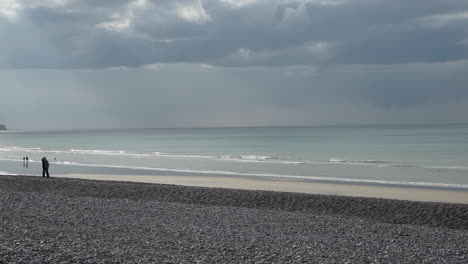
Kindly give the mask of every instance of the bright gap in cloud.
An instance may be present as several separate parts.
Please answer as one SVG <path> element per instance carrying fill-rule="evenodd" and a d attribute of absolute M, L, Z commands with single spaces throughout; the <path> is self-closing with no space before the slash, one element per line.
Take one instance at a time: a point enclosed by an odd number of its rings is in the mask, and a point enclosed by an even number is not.
<path fill-rule="evenodd" d="M 109 31 L 121 32 L 122 31 L 127 30 L 130 26 L 130 19 L 128 18 L 123 18 L 123 19 L 106 22 L 100 23 L 95 26 L 102 28 L 103 28 Z"/>
<path fill-rule="evenodd" d="M 222 2 L 229 5 L 230 7 L 235 8 L 242 8 L 242 7 L 250 5 L 256 3 L 256 0 L 221 0 L 221 2 Z"/>
<path fill-rule="evenodd" d="M 211 17 L 208 15 L 201 2 L 200 1 L 196 1 L 193 5 L 178 5 L 177 8 L 177 13 L 179 17 L 189 22 L 193 23 L 202 24 L 207 23 L 211 21 Z"/>
<path fill-rule="evenodd" d="M 422 18 L 422 21 L 428 23 L 429 25 L 436 26 L 444 26 L 449 23 L 456 21 L 464 20 L 468 20 L 468 11 L 463 11 L 465 12 L 446 13 L 442 14 L 438 14 L 427 16 Z"/>
<path fill-rule="evenodd" d="M 25 8 L 36 8 L 41 7 L 52 8 L 67 5 L 71 0 L 36 0 L 38 1 L 30 0 L 0 0 L 0 14 L 6 17 L 11 20 L 16 19 L 18 11 Z"/>

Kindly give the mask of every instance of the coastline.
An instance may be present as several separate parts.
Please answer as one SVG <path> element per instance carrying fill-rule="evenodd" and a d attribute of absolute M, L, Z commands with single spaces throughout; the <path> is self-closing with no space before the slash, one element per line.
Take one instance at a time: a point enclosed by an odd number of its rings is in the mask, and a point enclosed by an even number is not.
<path fill-rule="evenodd" d="M 314 194 L 377 198 L 404 200 L 413 201 L 432 202 L 451 203 L 468 204 L 468 191 L 458 190 L 419 188 L 411 186 L 406 187 L 365 185 L 315 182 L 307 181 L 296 181 L 267 178 L 263 179 L 256 178 L 226 177 L 186 176 L 166 176 L 132 175 L 107 175 L 85 174 L 67 174 L 65 175 L 57 175 L 53 177 L 93 180 L 112 181 L 135 182 L 157 184 L 165 184 L 186 186 L 235 189 L 248 190 L 256 190 Z"/>

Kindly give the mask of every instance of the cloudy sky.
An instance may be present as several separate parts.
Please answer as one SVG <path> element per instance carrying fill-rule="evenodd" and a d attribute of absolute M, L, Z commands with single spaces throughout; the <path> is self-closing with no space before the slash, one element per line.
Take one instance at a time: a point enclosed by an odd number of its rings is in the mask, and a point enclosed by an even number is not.
<path fill-rule="evenodd" d="M 468 122 L 468 0 L 170 0 L 0 0 L 0 122 L 14 128 L 80 128 L 305 125 L 423 123 L 447 123 Z"/>

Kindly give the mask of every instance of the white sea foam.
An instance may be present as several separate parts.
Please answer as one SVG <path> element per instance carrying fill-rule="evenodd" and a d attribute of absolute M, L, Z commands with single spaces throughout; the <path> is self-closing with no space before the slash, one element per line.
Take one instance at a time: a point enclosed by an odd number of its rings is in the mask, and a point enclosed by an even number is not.
<path fill-rule="evenodd" d="M 55 164 L 68 165 L 79 165 L 81 164 L 76 162 L 62 161 L 59 161 L 55 162 L 51 162 Z"/>
<path fill-rule="evenodd" d="M 126 152 L 124 151 L 105 150 L 92 150 L 74 149 L 69 150 L 74 153 L 94 154 L 112 155 L 126 154 Z"/>
<path fill-rule="evenodd" d="M 11 152 L 16 151 L 28 152 L 47 153 L 62 153 L 71 154 L 94 155 L 129 156 L 150 157 L 160 157 L 183 158 L 191 158 L 214 159 L 219 159 L 235 161 L 255 161 L 278 160 L 285 160 L 298 159 L 293 157 L 276 157 L 253 155 L 242 155 L 238 156 L 226 155 L 210 155 L 190 154 L 186 154 L 166 153 L 155 151 L 148 153 L 134 153 L 121 150 L 108 150 L 80 149 L 60 150 L 46 150 L 39 148 L 28 148 L 8 147 L 0 148 L 0 151 L 7 151 Z"/>
<path fill-rule="evenodd" d="M 0 161 L 4 161 L 17 162 L 23 162 L 25 161 L 21 158 L 5 157 L 0 157 Z M 29 158 L 28 161 L 30 163 L 38 163 L 42 161 L 31 159 L 33 158 Z"/>
<path fill-rule="evenodd" d="M 428 166 L 424 168 L 430 169 L 439 170 L 468 170 L 468 167 L 466 166 Z"/>
<path fill-rule="evenodd" d="M 229 156 L 223 155 L 225 156 L 216 156 L 220 159 L 226 161 L 244 162 L 261 163 L 267 163 L 288 164 L 306 164 L 309 162 L 305 161 L 291 161 L 294 160 L 301 160 L 300 158 L 290 157 L 279 157 L 265 156 L 251 155 Z"/>
<path fill-rule="evenodd" d="M 26 151 L 31 150 L 35 151 L 33 150 L 41 150 L 41 148 L 36 147 L 30 148 L 14 147 L 10 147 L 15 150 L 21 150 L 19 151 L 23 150 Z"/>
<path fill-rule="evenodd" d="M 2 161 L 10 161 L 19 162 L 19 161 L 23 162 L 24 161 L 20 158 L 3 157 L 2 157 L 0 159 Z M 29 161 L 31 161 L 30 159 Z"/>
<path fill-rule="evenodd" d="M 69 151 L 55 150 L 46 150 L 39 148 L 27 148 L 9 147 L 2 147 L 1 149 L 0 147 L 0 152 L 12 152 L 31 153 L 57 153 L 55 154 L 64 153 L 69 153 Z"/>
<path fill-rule="evenodd" d="M 239 157 L 240 159 L 255 160 L 266 160 L 273 159 L 273 158 L 268 156 L 264 156 L 248 155 L 244 155 Z"/>
<path fill-rule="evenodd" d="M 123 156 L 141 158 L 163 158 L 186 159 L 207 159 L 232 162 L 241 162 L 271 164 L 296 165 L 321 165 L 356 166 L 380 168 L 420 168 L 434 170 L 468 170 L 468 166 L 442 166 L 431 164 L 413 164 L 401 162 L 396 162 L 380 160 L 349 160 L 338 158 L 331 158 L 320 161 L 312 161 L 294 157 L 278 157 L 263 155 L 210 155 L 188 154 L 165 153 L 156 151 L 145 153 L 134 153 L 121 150 L 78 149 L 62 150 L 47 150 L 37 147 L 24 148 L 20 147 L 1 147 L 0 153 L 5 152 L 15 154 L 21 153 L 54 154 L 92 155 Z M 22 160 L 20 156 L 7 154 L 6 157 L 14 157 Z"/>
<path fill-rule="evenodd" d="M 0 151 L 15 151 L 32 152 L 41 150 L 41 148 L 29 148 L 13 147 L 2 147 L 1 149 L 0 147 Z"/>
<path fill-rule="evenodd" d="M 183 154 L 166 154 L 162 153 L 157 156 L 165 157 L 182 158 L 195 158 L 212 159 L 217 158 L 217 156 L 205 155 L 201 155 Z"/>
<path fill-rule="evenodd" d="M 59 161 L 50 163 L 67 166 L 81 166 L 85 167 L 108 168 L 139 170 L 162 172 L 172 172 L 194 174 L 228 175 L 229 176 L 261 177 L 295 179 L 317 181 L 338 182 L 346 183 L 367 184 L 396 185 L 422 187 L 436 187 L 459 188 L 463 188 L 468 189 L 468 184 L 455 184 L 447 183 L 427 182 L 403 181 L 376 180 L 366 179 L 339 178 L 337 177 L 302 176 L 304 175 L 287 175 L 271 173 L 250 173 L 230 171 L 208 170 L 192 170 L 188 169 L 166 168 L 145 167 L 112 165 L 100 164 L 91 164 L 69 161 Z M 443 166 L 444 169 L 468 169 L 468 167 L 462 167 L 458 166 L 454 167 Z M 21 161 L 23 160 L 16 159 L 0 158 L 3 161 Z M 31 160 L 29 162 L 38 163 L 41 161 Z M 434 166 L 430 168 L 439 168 Z"/>
<path fill-rule="evenodd" d="M 352 164 L 382 164 L 393 163 L 389 161 L 370 160 L 346 160 L 340 159 L 332 158 L 328 160 L 328 162 L 333 163 Z"/>
<path fill-rule="evenodd" d="M 268 173 L 246 173 L 230 171 L 202 170 L 177 169 L 169 168 L 138 167 L 129 166 L 109 165 L 88 164 L 73 162 L 66 165 L 109 168 L 116 168 L 137 170 L 156 171 L 176 172 L 183 173 L 201 174 L 224 175 L 236 176 L 257 177 L 283 178 L 292 179 L 310 180 L 315 181 L 340 182 L 345 183 L 368 184 L 393 185 L 405 186 L 428 187 L 463 188 L 468 190 L 468 184 L 457 184 L 443 183 L 425 182 L 403 181 L 374 180 L 368 179 L 354 179 L 348 178 L 326 177 L 311 176 L 291 175 L 287 175 Z"/>
<path fill-rule="evenodd" d="M 294 157 L 276 157 L 264 155 L 251 155 L 249 154 L 236 156 L 234 155 L 210 155 L 190 154 L 166 153 L 155 151 L 148 153 L 134 153 L 121 150 L 78 149 L 62 150 L 46 150 L 39 148 L 28 148 L 8 147 L 6 148 L 0 148 L 0 151 L 15 151 L 30 152 L 43 153 L 66 154 L 91 155 L 125 156 L 142 157 L 156 157 L 179 158 L 188 159 L 186 158 L 203 159 L 214 159 L 226 161 L 241 162 L 250 162 L 286 164 L 316 164 L 318 165 L 333 164 L 361 165 L 391 163 L 390 162 L 369 160 L 358 161 L 346 160 L 332 158 L 327 161 L 309 161 Z"/>

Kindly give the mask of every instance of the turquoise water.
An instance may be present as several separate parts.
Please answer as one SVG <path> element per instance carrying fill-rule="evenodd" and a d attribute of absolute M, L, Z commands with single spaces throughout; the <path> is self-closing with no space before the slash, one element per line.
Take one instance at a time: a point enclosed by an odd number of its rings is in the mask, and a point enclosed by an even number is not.
<path fill-rule="evenodd" d="M 120 130 L 40 131 L 14 131 L 0 132 L 0 171 L 16 174 L 38 174 L 40 170 L 40 159 L 45 155 L 52 163 L 51 170 L 55 173 L 96 173 L 162 175 L 212 175 L 218 177 L 274 177 L 298 180 L 317 180 L 383 184 L 460 187 L 468 189 L 468 125 L 406 125 L 402 126 L 311 127 L 228 128 L 147 129 Z M 28 168 L 24 168 L 22 159 L 25 155 L 31 159 Z"/>

